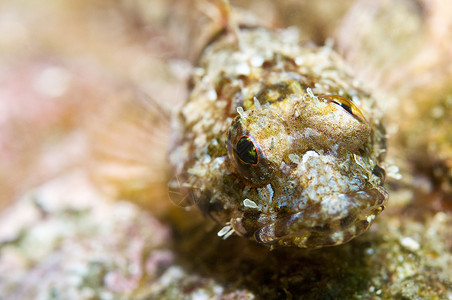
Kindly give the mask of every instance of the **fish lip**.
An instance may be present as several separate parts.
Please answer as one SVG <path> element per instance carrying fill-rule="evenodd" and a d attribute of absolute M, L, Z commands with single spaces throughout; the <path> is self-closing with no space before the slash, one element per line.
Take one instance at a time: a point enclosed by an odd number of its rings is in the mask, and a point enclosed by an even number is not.
<path fill-rule="evenodd" d="M 257 242 L 274 247 L 281 246 L 294 246 L 302 248 L 318 248 L 337 245 L 345 243 L 365 232 L 371 225 L 374 221 L 376 216 L 383 210 L 389 197 L 385 189 L 381 186 L 377 186 L 369 189 L 347 194 L 342 194 L 351 197 L 368 197 L 368 199 L 373 199 L 373 203 L 369 204 L 368 207 L 350 213 L 346 216 L 338 219 L 333 217 L 331 221 L 309 227 L 303 225 L 303 219 L 304 211 L 299 211 L 273 221 L 266 224 L 254 232 L 254 237 Z"/>

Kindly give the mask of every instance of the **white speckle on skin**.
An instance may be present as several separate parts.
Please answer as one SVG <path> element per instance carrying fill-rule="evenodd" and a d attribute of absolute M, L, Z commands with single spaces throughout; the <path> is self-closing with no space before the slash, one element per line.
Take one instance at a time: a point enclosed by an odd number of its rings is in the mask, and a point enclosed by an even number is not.
<path fill-rule="evenodd" d="M 342 243 L 344 238 L 343 232 L 338 232 L 334 233 L 331 237 L 333 241 L 337 244 Z"/>
<path fill-rule="evenodd" d="M 239 106 L 238 108 L 237 106 L 237 113 L 239 114 L 241 118 L 244 118 L 244 112 L 243 108 Z"/>
<path fill-rule="evenodd" d="M 222 237 L 226 235 L 227 233 L 228 235 L 228 232 L 232 230 L 232 227 L 229 225 L 227 225 L 223 227 L 217 234 L 217 236 Z"/>
<path fill-rule="evenodd" d="M 367 217 L 367 222 L 370 223 L 375 219 L 375 215 L 371 215 Z"/>
<path fill-rule="evenodd" d="M 355 154 L 353 154 L 355 162 L 361 167 L 364 169 L 366 169 L 366 167 L 363 161 L 361 160 L 363 159 Z"/>
<path fill-rule="evenodd" d="M 300 157 L 296 154 L 289 154 L 289 156 L 288 156 L 291 161 L 296 164 L 299 164 L 301 160 L 300 161 Z"/>
<path fill-rule="evenodd" d="M 260 56 L 254 56 L 252 57 L 250 62 L 253 67 L 259 67 L 263 65 L 261 64 L 263 64 L 265 60 L 264 57 Z"/>
<path fill-rule="evenodd" d="M 280 166 L 280 170 L 284 173 L 282 174 L 289 174 L 291 170 L 290 166 L 288 165 L 283 161 Z"/>
<path fill-rule="evenodd" d="M 296 65 L 300 66 L 301 65 L 304 63 L 304 59 L 301 57 L 296 57 L 295 60 Z"/>
<path fill-rule="evenodd" d="M 211 156 L 207 154 L 206 154 L 202 160 L 203 165 L 204 164 L 207 164 L 211 162 Z"/>
<path fill-rule="evenodd" d="M 316 196 L 321 199 L 322 209 L 326 214 L 335 215 L 345 217 L 347 214 L 348 210 L 348 206 L 347 195 L 343 194 L 339 194 L 325 195 L 322 198 L 322 193 L 321 195 L 317 189 L 315 194 L 319 196 Z"/>
<path fill-rule="evenodd" d="M 266 187 L 269 194 L 269 203 L 271 203 L 273 199 L 274 193 L 273 189 L 271 184 L 268 184 Z"/>
<path fill-rule="evenodd" d="M 246 63 L 240 63 L 240 64 L 236 66 L 236 70 L 235 70 L 238 75 L 249 75 L 251 71 L 251 70 L 248 64 Z"/>
<path fill-rule="evenodd" d="M 256 110 L 261 110 L 261 105 L 258 99 L 254 96 L 254 103 Z"/>
<path fill-rule="evenodd" d="M 215 158 L 213 163 L 213 167 L 216 169 L 219 169 L 220 166 L 224 164 L 225 160 L 225 156 L 222 156 Z"/>
<path fill-rule="evenodd" d="M 216 91 L 212 89 L 211 91 L 210 89 L 207 95 L 207 96 L 210 101 L 214 101 L 217 100 L 217 95 Z"/>
<path fill-rule="evenodd" d="M 199 136 L 195 138 L 194 142 L 199 145 L 203 145 L 206 144 L 206 135 L 203 134 L 199 135 Z"/>
<path fill-rule="evenodd" d="M 348 232 L 352 235 L 356 235 L 356 227 L 354 226 L 352 226 L 348 228 Z"/>
<path fill-rule="evenodd" d="M 190 168 L 187 171 L 188 174 L 193 175 L 201 176 L 205 176 L 207 171 L 206 170 L 204 167 L 194 166 L 196 167 Z"/>
<path fill-rule="evenodd" d="M 253 201 L 249 199 L 245 199 L 244 201 L 243 199 L 243 205 L 246 207 L 251 208 L 255 208 L 255 209 L 259 208 L 257 204 Z"/>
<path fill-rule="evenodd" d="M 307 151 L 304 155 L 303 154 L 302 163 L 306 163 L 310 158 L 314 157 L 318 157 L 320 156 L 317 152 L 313 151 Z"/>

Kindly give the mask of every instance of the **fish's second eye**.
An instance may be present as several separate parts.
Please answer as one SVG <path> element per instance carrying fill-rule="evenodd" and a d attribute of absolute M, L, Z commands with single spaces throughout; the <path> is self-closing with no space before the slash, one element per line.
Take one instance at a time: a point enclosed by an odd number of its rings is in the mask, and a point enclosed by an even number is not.
<path fill-rule="evenodd" d="M 346 98 L 340 96 L 334 95 L 320 95 L 319 98 L 323 99 L 330 103 L 332 103 L 339 106 L 351 115 L 360 122 L 367 123 L 366 119 L 362 113 L 354 103 L 350 100 Z"/>
<path fill-rule="evenodd" d="M 259 156 L 258 151 L 254 144 L 254 143 L 250 137 L 246 135 L 243 135 L 239 140 L 236 145 L 236 147 L 235 152 L 236 150 L 237 155 L 242 161 L 243 162 L 247 164 L 256 165 L 259 163 Z"/>

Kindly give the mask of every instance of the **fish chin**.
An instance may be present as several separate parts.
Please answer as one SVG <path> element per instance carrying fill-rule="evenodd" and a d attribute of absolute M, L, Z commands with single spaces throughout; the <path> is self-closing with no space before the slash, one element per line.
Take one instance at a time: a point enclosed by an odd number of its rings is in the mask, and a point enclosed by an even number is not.
<path fill-rule="evenodd" d="M 332 217 L 325 222 L 319 223 L 314 216 L 309 216 L 307 210 L 300 211 L 275 220 L 267 224 L 256 231 L 254 235 L 255 239 L 260 243 L 274 247 L 281 246 L 294 246 L 302 248 L 317 248 L 342 244 L 347 242 L 365 232 L 371 225 L 378 214 L 384 210 L 384 206 L 388 199 L 388 193 L 380 186 L 364 190 L 343 194 L 334 195 L 331 199 L 335 199 L 341 201 L 346 201 L 349 208 L 346 212 Z M 327 209 L 327 208 L 319 206 L 319 209 Z"/>

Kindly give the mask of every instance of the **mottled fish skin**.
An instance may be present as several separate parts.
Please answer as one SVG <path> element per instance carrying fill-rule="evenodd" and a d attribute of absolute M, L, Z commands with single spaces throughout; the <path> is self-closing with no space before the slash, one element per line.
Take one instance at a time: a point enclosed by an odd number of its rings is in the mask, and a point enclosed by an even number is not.
<path fill-rule="evenodd" d="M 219 36 L 204 49 L 192 79 L 193 86 L 188 101 L 181 107 L 173 126 L 173 139 L 169 157 L 175 176 L 171 186 L 179 184 L 187 188 L 193 200 L 201 210 L 226 228 L 221 233 L 228 235 L 233 232 L 243 237 L 253 237 L 260 243 L 272 246 L 295 246 L 305 248 L 317 248 L 345 243 L 367 230 L 376 217 L 383 209 L 388 197 L 383 185 L 385 171 L 379 166 L 385 153 L 385 135 L 380 112 L 376 107 L 376 101 L 357 80 L 352 77 L 342 59 L 329 47 L 300 46 L 297 32 L 290 29 L 275 31 L 259 28 L 240 29 L 238 35 L 228 32 Z"/>

